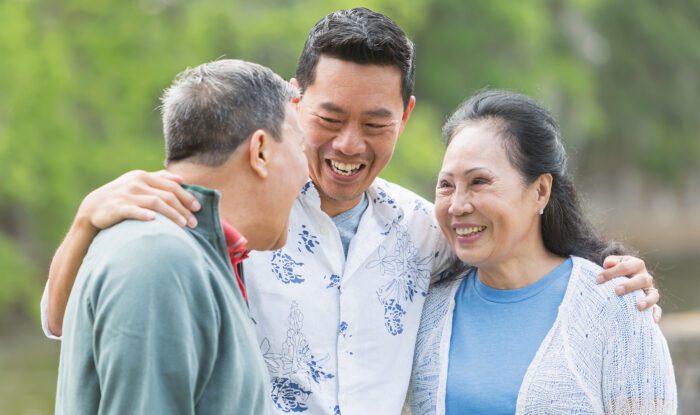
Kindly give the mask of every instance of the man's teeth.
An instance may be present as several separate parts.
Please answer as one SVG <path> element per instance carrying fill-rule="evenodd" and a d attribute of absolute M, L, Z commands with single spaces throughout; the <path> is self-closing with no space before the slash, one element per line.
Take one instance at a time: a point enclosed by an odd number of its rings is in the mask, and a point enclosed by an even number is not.
<path fill-rule="evenodd" d="M 330 162 L 331 166 L 336 173 L 347 176 L 354 174 L 363 164 L 351 164 L 338 162 L 331 160 Z"/>
<path fill-rule="evenodd" d="M 475 227 L 465 227 L 455 228 L 455 232 L 460 236 L 464 236 L 469 235 L 480 232 L 486 229 L 486 227 L 484 226 L 477 226 Z"/>

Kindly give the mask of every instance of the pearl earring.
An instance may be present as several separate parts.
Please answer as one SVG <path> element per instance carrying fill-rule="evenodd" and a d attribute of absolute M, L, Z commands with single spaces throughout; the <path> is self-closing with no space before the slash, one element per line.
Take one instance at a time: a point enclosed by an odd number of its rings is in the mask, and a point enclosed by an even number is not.
<path fill-rule="evenodd" d="M 544 211 L 544 208 L 540 208 L 538 213 L 540 214 L 538 215 L 543 215 Z"/>

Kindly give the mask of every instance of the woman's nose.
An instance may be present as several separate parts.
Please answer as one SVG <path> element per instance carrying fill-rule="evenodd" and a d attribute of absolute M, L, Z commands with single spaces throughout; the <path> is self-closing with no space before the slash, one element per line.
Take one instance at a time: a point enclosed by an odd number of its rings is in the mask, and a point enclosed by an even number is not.
<path fill-rule="evenodd" d="M 448 209 L 448 213 L 454 216 L 461 216 L 465 214 L 471 213 L 475 210 L 469 198 L 465 193 L 459 192 L 455 192 L 451 200 L 450 205 Z"/>

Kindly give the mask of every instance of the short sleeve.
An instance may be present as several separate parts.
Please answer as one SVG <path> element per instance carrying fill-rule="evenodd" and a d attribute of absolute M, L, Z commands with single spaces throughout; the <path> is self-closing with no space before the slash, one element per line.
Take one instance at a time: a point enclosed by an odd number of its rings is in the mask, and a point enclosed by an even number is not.
<path fill-rule="evenodd" d="M 44 334 L 47 338 L 55 340 L 61 340 L 61 337 L 53 335 L 50 330 L 48 326 L 48 282 L 47 280 L 41 299 L 40 303 L 40 307 L 41 323 Z"/>

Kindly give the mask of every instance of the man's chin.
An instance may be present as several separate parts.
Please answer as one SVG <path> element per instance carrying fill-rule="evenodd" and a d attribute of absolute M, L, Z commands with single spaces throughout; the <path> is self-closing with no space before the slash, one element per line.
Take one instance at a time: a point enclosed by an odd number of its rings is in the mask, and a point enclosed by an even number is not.
<path fill-rule="evenodd" d="M 346 203 L 355 200 L 365 192 L 371 183 L 364 180 L 360 180 L 353 182 L 341 183 L 330 178 L 326 178 L 320 185 L 320 191 L 329 199 L 341 203 Z"/>

